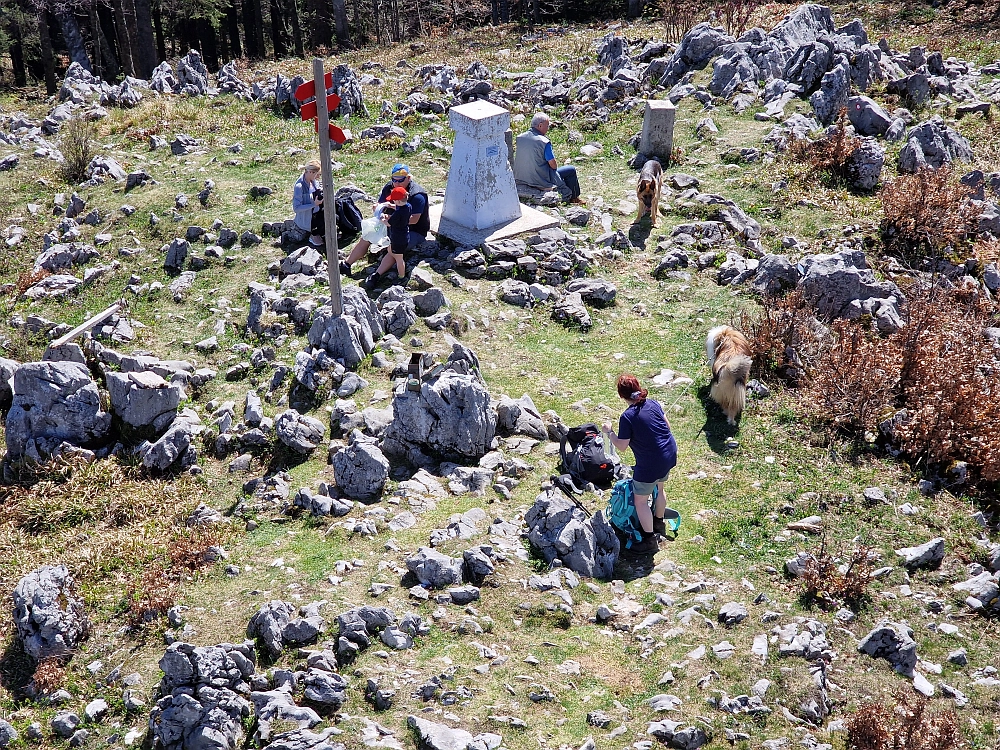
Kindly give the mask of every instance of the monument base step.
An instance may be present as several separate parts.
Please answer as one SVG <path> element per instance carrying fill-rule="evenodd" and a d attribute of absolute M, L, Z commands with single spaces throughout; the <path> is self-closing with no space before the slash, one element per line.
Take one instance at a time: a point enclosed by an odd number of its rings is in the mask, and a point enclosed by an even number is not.
<path fill-rule="evenodd" d="M 481 244 L 510 238 L 526 233 L 559 226 L 558 218 L 521 203 L 521 216 L 514 220 L 484 229 L 473 229 L 462 226 L 451 220 L 442 220 L 443 203 L 429 207 L 429 217 L 432 232 L 440 237 L 445 237 L 461 245 L 476 246 Z"/>

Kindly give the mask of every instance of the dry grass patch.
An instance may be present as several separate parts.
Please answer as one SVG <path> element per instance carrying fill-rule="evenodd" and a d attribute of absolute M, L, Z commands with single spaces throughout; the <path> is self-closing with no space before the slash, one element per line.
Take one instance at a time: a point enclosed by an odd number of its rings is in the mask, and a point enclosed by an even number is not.
<path fill-rule="evenodd" d="M 0 586 L 11 591 L 19 578 L 34 568 L 57 560 L 69 566 L 84 589 L 113 579 L 134 569 L 141 569 L 164 548 L 174 535 L 175 523 L 193 509 L 202 495 L 202 486 L 192 477 L 180 477 L 172 481 L 154 480 L 142 477 L 139 469 L 113 459 L 93 462 L 57 460 L 20 475 L 21 484 L 0 488 L 0 554 L 7 562 L 0 576 Z"/>

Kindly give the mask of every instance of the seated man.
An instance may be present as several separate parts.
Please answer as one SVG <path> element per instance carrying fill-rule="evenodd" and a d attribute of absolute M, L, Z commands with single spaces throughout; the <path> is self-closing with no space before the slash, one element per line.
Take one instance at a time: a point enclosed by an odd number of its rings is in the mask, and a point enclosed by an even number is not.
<path fill-rule="evenodd" d="M 408 165 L 398 163 L 393 166 L 389 182 L 384 185 L 375 206 L 386 202 L 391 191 L 396 187 L 401 187 L 407 190 L 409 204 L 412 212 L 409 221 L 410 248 L 425 241 L 430 230 L 430 222 L 428 212 L 428 195 L 425 189 L 412 179 Z M 350 276 L 353 264 L 364 257 L 372 246 L 368 240 L 361 238 L 340 265 L 340 273 L 345 276 Z M 385 272 L 393 264 L 390 262 L 380 266 L 379 274 Z"/>
<path fill-rule="evenodd" d="M 520 193 L 522 188 L 532 188 L 547 191 L 553 189 L 557 190 L 565 201 L 582 204 L 580 184 L 575 167 L 570 165 L 559 167 L 556 162 L 550 140 L 546 136 L 550 126 L 550 118 L 545 113 L 536 113 L 531 120 L 531 129 L 516 137 L 516 148 L 512 170 Z"/>

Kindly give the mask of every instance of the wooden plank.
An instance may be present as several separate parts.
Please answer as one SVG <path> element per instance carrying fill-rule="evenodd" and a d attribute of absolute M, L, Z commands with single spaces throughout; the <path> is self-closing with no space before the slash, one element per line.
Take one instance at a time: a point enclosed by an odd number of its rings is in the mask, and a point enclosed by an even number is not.
<path fill-rule="evenodd" d="M 71 341 L 78 336 L 103 321 L 117 312 L 121 309 L 121 303 L 119 302 L 112 305 L 102 312 L 94 316 L 54 341 L 49 344 L 48 348 L 51 349 L 57 348 Z"/>

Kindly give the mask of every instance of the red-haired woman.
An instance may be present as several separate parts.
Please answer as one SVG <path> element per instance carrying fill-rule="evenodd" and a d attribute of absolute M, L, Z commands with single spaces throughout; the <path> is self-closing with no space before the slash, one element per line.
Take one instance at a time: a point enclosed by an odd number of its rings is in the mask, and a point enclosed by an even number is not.
<path fill-rule="evenodd" d="M 666 509 L 666 501 L 663 485 L 677 461 L 677 445 L 661 406 L 657 401 L 647 399 L 648 391 L 642 388 L 637 378 L 630 374 L 622 374 L 617 381 L 617 393 L 628 405 L 619 420 L 619 434 L 615 435 L 610 422 L 604 424 L 602 430 L 608 434 L 613 445 L 620 451 L 631 448 L 635 458 L 635 466 L 633 472 L 633 489 L 637 516 L 644 532 L 665 534 L 663 517 Z M 655 487 L 658 491 L 654 508 L 650 508 L 649 501 Z"/>

